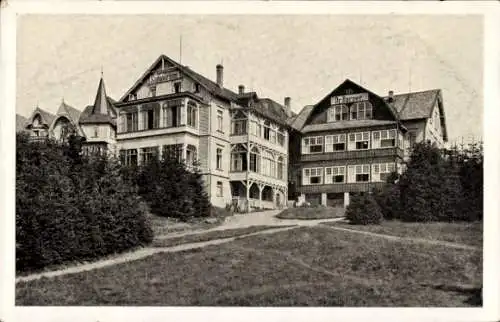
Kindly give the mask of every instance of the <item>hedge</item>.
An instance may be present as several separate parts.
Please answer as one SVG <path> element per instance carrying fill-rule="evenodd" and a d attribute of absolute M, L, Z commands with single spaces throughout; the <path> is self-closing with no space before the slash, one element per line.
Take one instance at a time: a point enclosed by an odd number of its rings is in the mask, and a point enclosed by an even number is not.
<path fill-rule="evenodd" d="M 62 264 L 73 261 L 91 260 L 107 255 L 150 243 L 153 237 L 151 228 L 147 220 L 142 202 L 137 195 L 132 194 L 119 173 L 119 165 L 116 160 L 108 160 L 101 158 L 95 158 L 75 161 L 68 152 L 69 147 L 60 145 L 50 140 L 44 143 L 38 142 L 30 142 L 27 136 L 19 134 L 17 138 L 16 199 L 16 268 L 17 272 L 37 270 L 50 265 Z"/>

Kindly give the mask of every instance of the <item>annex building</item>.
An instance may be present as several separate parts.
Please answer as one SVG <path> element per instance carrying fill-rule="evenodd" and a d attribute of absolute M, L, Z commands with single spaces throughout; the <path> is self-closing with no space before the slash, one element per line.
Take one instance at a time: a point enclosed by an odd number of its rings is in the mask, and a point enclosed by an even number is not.
<path fill-rule="evenodd" d="M 28 120 L 17 117 L 17 129 L 28 131 L 33 139 L 43 140 L 48 137 L 63 140 L 72 132 L 85 138 L 84 151 L 108 153 L 118 156 L 123 164 L 139 165 L 173 151 L 190 166 L 197 165 L 201 170 L 211 203 L 222 208 L 230 203 L 237 204 L 242 210 L 283 208 L 289 200 L 334 206 L 348 205 L 350 193 L 367 191 L 382 184 L 391 171 L 403 171 L 402 162 L 408 155 L 408 148 L 414 143 L 428 139 L 441 147 L 447 139 L 443 102 L 440 90 L 380 96 L 349 80 L 345 81 L 318 103 L 304 107 L 298 115 L 292 112 L 289 97 L 284 98 L 283 104 L 261 97 L 255 92 L 247 92 L 242 84 L 236 92 L 224 87 L 224 66 L 215 66 L 215 81 L 206 77 L 162 54 L 131 86 L 117 101 L 107 95 L 104 80 L 101 76 L 92 105 L 79 110 L 62 101 L 56 113 L 52 114 L 37 106 Z"/>

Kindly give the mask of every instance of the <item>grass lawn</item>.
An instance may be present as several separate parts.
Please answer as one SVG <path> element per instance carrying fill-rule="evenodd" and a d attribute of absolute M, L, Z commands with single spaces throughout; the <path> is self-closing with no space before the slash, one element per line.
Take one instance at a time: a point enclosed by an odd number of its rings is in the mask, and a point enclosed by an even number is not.
<path fill-rule="evenodd" d="M 325 223 L 326 225 L 337 226 L 376 233 L 405 237 L 411 237 L 452 242 L 481 247 L 483 243 L 483 222 L 475 222 L 469 223 L 465 222 L 449 223 L 438 222 L 424 223 L 413 223 L 403 222 L 395 220 L 385 221 L 380 225 L 352 225 L 345 222 L 337 222 Z"/>
<path fill-rule="evenodd" d="M 195 218 L 187 222 L 182 221 L 178 219 L 158 216 L 153 214 L 148 211 L 148 218 L 154 231 L 154 235 L 157 236 L 165 235 L 176 232 L 180 232 L 192 230 L 196 230 L 209 229 L 220 225 L 224 220 L 225 218 L 233 215 L 229 212 L 222 208 L 216 207 L 212 207 L 212 214 L 211 218 L 215 221 L 212 223 L 207 223 L 205 218 Z"/>
<path fill-rule="evenodd" d="M 153 242 L 152 246 L 157 247 L 168 247 L 175 246 L 183 244 L 192 243 L 202 242 L 211 240 L 235 237 L 258 232 L 266 230 L 280 228 L 291 227 L 290 225 L 286 226 L 272 226 L 260 225 L 258 226 L 252 226 L 243 228 L 239 228 L 223 230 L 210 231 L 205 233 L 191 234 L 178 237 L 174 237 L 165 239 L 158 239 Z"/>
<path fill-rule="evenodd" d="M 290 208 L 286 209 L 277 215 L 276 217 L 282 219 L 298 219 L 307 220 L 322 219 L 339 218 L 344 217 L 345 213 L 345 209 L 340 207 L 299 207 L 295 208 Z"/>
<path fill-rule="evenodd" d="M 334 231 L 326 227 L 303 227 L 288 231 L 242 238 L 225 244 L 187 251 L 159 254 L 140 260 L 82 273 L 16 284 L 16 305 L 118 305 L 154 306 L 158 305 L 253 306 L 477 306 L 482 268 L 482 252 L 455 249 L 434 245 L 406 243 L 341 231 Z"/>

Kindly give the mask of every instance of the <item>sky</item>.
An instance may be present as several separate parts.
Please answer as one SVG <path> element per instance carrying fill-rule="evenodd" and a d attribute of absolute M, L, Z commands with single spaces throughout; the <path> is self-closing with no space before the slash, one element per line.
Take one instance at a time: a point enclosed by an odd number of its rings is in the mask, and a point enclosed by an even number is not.
<path fill-rule="evenodd" d="M 298 113 L 305 105 L 315 104 L 347 78 L 380 95 L 386 95 L 390 89 L 397 93 L 438 88 L 442 89 L 449 141 L 483 137 L 483 21 L 480 15 L 268 15 L 263 16 L 239 15 L 125 15 L 121 16 L 101 15 L 83 15 L 23 15 L 18 18 L 17 43 L 17 91 L 16 112 L 28 117 L 37 106 L 55 114 L 63 98 L 66 103 L 80 110 L 93 103 L 102 69 L 108 95 L 117 100 L 127 91 L 160 54 L 167 55 L 209 78 L 215 79 L 215 67 L 219 62 L 224 64 L 224 86 L 236 92 L 239 84 L 257 92 L 260 97 L 269 97 L 282 104 L 284 96 L 290 96 L 293 110 Z M 180 51 L 182 34 L 182 58 Z"/>

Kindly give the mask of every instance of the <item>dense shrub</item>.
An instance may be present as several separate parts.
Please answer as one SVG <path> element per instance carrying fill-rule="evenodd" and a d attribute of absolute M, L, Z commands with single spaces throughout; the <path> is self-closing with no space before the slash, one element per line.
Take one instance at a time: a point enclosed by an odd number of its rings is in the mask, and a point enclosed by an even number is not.
<path fill-rule="evenodd" d="M 474 220 L 482 218 L 482 149 L 474 147 L 470 150 L 464 149 L 460 150 L 455 147 L 448 150 L 441 150 L 427 142 L 416 144 L 407 165 L 407 169 L 402 175 L 398 183 L 401 203 L 401 219 L 408 221 L 441 221 Z"/>
<path fill-rule="evenodd" d="M 346 210 L 346 219 L 352 224 L 358 224 L 362 225 L 373 224 L 378 224 L 382 221 L 383 217 L 381 210 L 379 206 L 372 195 L 368 193 L 362 194 L 355 194 L 351 197 L 351 201 Z"/>
<path fill-rule="evenodd" d="M 152 161 L 139 168 L 137 172 L 136 181 L 139 193 L 149 204 L 151 212 L 159 216 L 177 218 L 185 221 L 197 217 L 209 217 L 211 212 L 211 207 L 208 196 L 204 188 L 204 184 L 202 177 L 196 166 L 188 169 L 183 162 L 179 162 L 176 155 L 165 154 L 162 160 Z"/>
<path fill-rule="evenodd" d="M 373 196 L 375 200 L 379 206 L 385 220 L 399 219 L 401 212 L 401 203 L 400 199 L 401 197 L 400 193 L 399 186 L 396 184 L 387 183 L 382 189 L 374 191 Z"/>
<path fill-rule="evenodd" d="M 49 140 L 44 143 L 31 143 L 27 136 L 20 134 L 17 139 L 16 196 L 16 271 L 27 271 L 76 260 L 89 260 L 149 243 L 152 239 L 152 231 L 146 218 L 144 210 L 138 197 L 130 193 L 119 172 L 119 164 L 115 161 L 102 158 L 83 159 L 73 160 L 74 153 L 67 153 L 70 147 L 59 145 Z"/>

